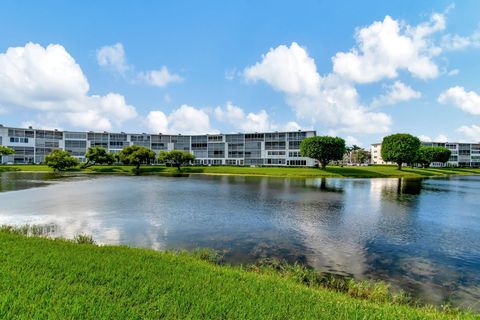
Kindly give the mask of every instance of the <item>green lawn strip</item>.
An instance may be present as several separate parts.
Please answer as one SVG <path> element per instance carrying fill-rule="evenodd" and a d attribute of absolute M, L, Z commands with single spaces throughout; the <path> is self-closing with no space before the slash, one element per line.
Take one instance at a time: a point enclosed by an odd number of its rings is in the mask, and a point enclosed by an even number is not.
<path fill-rule="evenodd" d="M 108 246 L 80 245 L 65 241 L 22 236 L 0 231 L 0 318 L 5 319 L 126 319 L 142 318 L 153 319 L 163 318 L 196 319 L 399 319 L 430 319 L 475 318 L 472 314 L 451 315 L 430 309 L 422 309 L 401 305 L 393 305 L 352 298 L 344 294 L 319 288 L 313 289 L 279 276 L 248 272 L 236 267 L 214 265 L 197 259 L 187 254 L 177 254 L 157 252 L 150 250 Z"/>
<path fill-rule="evenodd" d="M 272 167 L 249 167 L 227 166 L 191 166 L 182 168 L 180 173 L 189 174 L 230 175 L 283 177 L 302 178 L 346 177 L 363 178 L 399 177 L 414 178 L 454 175 L 476 175 L 480 174 L 480 169 L 468 168 L 414 168 L 406 167 L 402 170 L 398 170 L 396 166 L 380 165 L 359 167 L 347 166 L 329 166 L 324 170 L 316 168 L 294 168 Z M 93 166 L 83 169 L 74 169 L 69 171 L 75 172 L 98 173 L 110 173 L 131 174 L 133 166 L 114 165 L 116 166 Z M 52 169 L 44 165 L 0 165 L 0 172 L 5 171 L 51 172 Z M 141 173 L 146 174 L 153 174 L 174 175 L 179 173 L 176 168 L 160 166 L 141 166 Z"/>

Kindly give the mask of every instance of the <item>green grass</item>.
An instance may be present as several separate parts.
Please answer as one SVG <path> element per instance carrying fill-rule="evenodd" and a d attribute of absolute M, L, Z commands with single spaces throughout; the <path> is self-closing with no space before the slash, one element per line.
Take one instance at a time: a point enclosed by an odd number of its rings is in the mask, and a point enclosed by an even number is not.
<path fill-rule="evenodd" d="M 0 232 L 0 319 L 158 319 L 162 318 L 193 319 L 445 319 L 462 318 L 475 319 L 475 315 L 467 313 L 445 313 L 429 308 L 415 308 L 400 304 L 389 304 L 354 298 L 344 294 L 321 288 L 314 288 L 301 284 L 297 280 L 274 273 L 257 273 L 237 267 L 216 265 L 199 259 L 192 254 L 163 252 L 114 246 L 98 246 L 90 244 L 76 244 L 71 241 L 29 237 L 4 230 Z"/>
<path fill-rule="evenodd" d="M 397 177 L 416 178 L 440 176 L 453 175 L 476 175 L 480 174 L 480 169 L 466 168 L 427 168 L 429 169 L 417 168 L 413 169 L 408 167 L 400 171 L 395 166 L 381 165 L 375 165 L 366 167 L 334 166 L 330 166 L 323 170 L 316 168 L 294 168 L 272 167 L 247 167 L 225 166 L 192 166 L 182 168 L 182 173 L 188 174 L 231 175 L 263 176 L 280 177 L 305 178 L 340 177 L 373 178 L 388 177 Z M 82 170 L 78 169 L 74 169 L 69 171 L 78 171 L 90 173 L 113 173 L 132 174 L 132 166 L 120 166 L 93 166 Z M 0 171 L 40 171 L 51 172 L 52 169 L 43 165 L 1 165 Z M 162 166 L 143 166 L 140 171 L 144 174 L 155 174 L 174 175 L 179 173 L 175 168 L 169 168 Z"/>

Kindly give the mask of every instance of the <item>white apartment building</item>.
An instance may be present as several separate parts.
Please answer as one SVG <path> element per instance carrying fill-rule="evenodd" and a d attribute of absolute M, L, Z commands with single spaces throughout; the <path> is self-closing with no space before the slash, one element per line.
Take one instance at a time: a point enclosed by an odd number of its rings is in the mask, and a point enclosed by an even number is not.
<path fill-rule="evenodd" d="M 0 126 L 0 144 L 15 149 L 15 155 L 3 156 L 2 163 L 41 163 L 46 155 L 57 149 L 67 150 L 73 156 L 84 162 L 87 148 L 98 146 L 106 149 L 110 152 L 117 153 L 127 146 L 134 145 L 144 146 L 153 150 L 158 154 L 162 151 L 181 150 L 192 153 L 196 157 L 195 164 L 200 165 L 241 165 L 249 166 L 253 165 L 272 166 L 315 166 L 315 160 L 300 156 L 300 144 L 303 139 L 317 135 L 315 131 L 274 132 L 194 135 L 176 135 L 123 133 L 66 131 L 17 128 Z"/>

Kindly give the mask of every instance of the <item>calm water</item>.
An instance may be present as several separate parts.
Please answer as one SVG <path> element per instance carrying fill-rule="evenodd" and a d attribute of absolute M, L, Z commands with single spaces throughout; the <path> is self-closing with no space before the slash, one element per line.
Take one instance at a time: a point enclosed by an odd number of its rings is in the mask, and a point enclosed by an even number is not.
<path fill-rule="evenodd" d="M 135 177 L 125 176 L 72 176 L 60 178 L 52 174 L 0 173 L 0 224 L 53 224 L 57 226 L 57 235 L 69 237 L 82 233 L 91 234 L 97 242 L 107 244 L 122 244 L 159 249 L 210 247 L 224 251 L 229 262 L 246 263 L 265 257 L 280 257 L 291 261 L 300 260 L 320 270 L 355 276 L 360 279 L 370 278 L 387 280 L 395 286 L 405 289 L 428 302 L 438 303 L 447 300 L 458 306 L 480 309 L 480 177 L 459 177 L 444 179 L 410 180 L 392 179 L 291 179 L 215 176 L 196 176 L 177 178 L 150 176 Z"/>

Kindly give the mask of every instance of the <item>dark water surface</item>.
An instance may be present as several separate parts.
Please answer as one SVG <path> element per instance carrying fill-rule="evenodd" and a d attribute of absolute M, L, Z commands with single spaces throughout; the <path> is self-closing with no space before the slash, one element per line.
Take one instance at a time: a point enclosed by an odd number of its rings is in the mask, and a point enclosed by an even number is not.
<path fill-rule="evenodd" d="M 427 302 L 440 303 L 446 300 L 458 306 L 479 310 L 480 292 L 480 176 L 418 180 L 396 179 L 292 179 L 220 176 L 161 177 L 157 176 L 111 176 L 79 175 L 60 178 L 54 174 L 36 173 L 6 173 L 0 175 L 0 224 L 53 224 L 57 226 L 57 235 L 69 237 L 83 233 L 91 234 L 97 242 L 105 244 L 121 244 L 158 249 L 191 249 L 197 247 L 211 247 L 225 252 L 227 261 L 234 263 L 247 263 L 263 257 L 278 257 L 293 261 L 300 260 L 320 270 L 355 276 L 359 279 L 383 279 L 414 294 Z"/>

